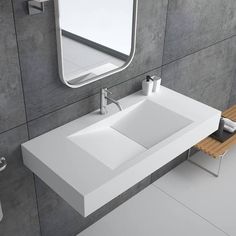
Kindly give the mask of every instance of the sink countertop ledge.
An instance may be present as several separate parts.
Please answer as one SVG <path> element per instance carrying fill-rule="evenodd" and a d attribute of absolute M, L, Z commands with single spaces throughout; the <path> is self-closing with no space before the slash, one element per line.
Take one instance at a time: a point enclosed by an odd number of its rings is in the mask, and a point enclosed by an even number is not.
<path fill-rule="evenodd" d="M 218 129 L 221 112 L 165 87 L 161 86 L 159 92 L 147 97 L 142 95 L 141 91 L 119 100 L 125 111 L 119 112 L 114 104 L 108 105 L 108 115 L 100 115 L 97 110 L 22 144 L 22 151 L 24 164 L 83 216 L 86 217 L 155 171 L 163 166 Z M 141 131 L 138 134 L 135 124 L 142 129 L 141 119 L 148 119 L 143 121 L 147 124 L 147 132 Z M 155 115 L 151 108 L 157 104 Z M 124 151 L 127 144 L 127 158 Z M 143 132 L 147 137 L 139 136 Z M 153 136 L 151 141 L 148 132 Z M 96 143 L 96 135 L 100 141 Z M 100 137 L 104 137 L 104 141 L 102 143 Z M 118 150 L 122 150 L 119 158 Z M 109 144 L 109 139 L 115 141 Z M 88 134 L 95 139 L 89 138 Z M 155 139 L 159 141 L 153 143 Z M 167 131 L 166 136 L 164 127 Z"/>

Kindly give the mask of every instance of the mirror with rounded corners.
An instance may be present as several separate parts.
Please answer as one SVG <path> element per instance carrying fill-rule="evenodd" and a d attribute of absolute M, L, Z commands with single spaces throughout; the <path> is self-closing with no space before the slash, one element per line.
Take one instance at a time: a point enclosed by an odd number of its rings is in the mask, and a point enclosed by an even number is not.
<path fill-rule="evenodd" d="M 72 88 L 77 88 L 118 72 L 124 70 L 131 62 L 134 56 L 136 39 L 137 11 L 138 0 L 62 0 L 54 0 L 55 4 L 55 9 L 57 38 L 58 60 L 60 77 L 63 83 Z"/>

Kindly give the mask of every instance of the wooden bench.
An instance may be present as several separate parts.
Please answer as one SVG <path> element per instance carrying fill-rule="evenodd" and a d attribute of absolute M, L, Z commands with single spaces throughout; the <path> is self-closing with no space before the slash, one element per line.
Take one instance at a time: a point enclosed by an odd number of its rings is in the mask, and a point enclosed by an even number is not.
<path fill-rule="evenodd" d="M 190 149 L 188 155 L 188 159 L 189 161 L 217 177 L 218 177 L 220 172 L 221 162 L 223 158 L 229 149 L 235 144 L 236 144 L 236 134 L 224 142 L 220 142 L 210 136 L 206 138 L 194 146 L 197 148 L 197 149 L 205 153 L 211 157 L 215 159 L 219 159 L 219 167 L 217 173 L 215 173 L 203 167 L 189 159 L 190 155 Z M 235 105 L 223 112 L 222 116 L 223 116 L 230 119 L 234 121 L 236 121 L 236 105 Z"/>

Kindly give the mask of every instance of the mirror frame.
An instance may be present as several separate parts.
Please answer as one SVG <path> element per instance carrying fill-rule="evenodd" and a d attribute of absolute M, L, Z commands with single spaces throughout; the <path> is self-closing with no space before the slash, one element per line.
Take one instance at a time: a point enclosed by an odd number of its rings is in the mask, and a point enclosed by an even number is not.
<path fill-rule="evenodd" d="M 56 33 L 57 43 L 58 64 L 59 74 L 60 79 L 62 82 L 64 84 L 71 88 L 79 88 L 86 85 L 102 79 L 124 70 L 125 69 L 130 65 L 134 57 L 135 53 L 136 45 L 137 25 L 138 5 L 138 0 L 133 0 L 133 7 L 132 28 L 132 36 L 131 41 L 132 39 L 131 52 L 127 60 L 124 64 L 124 65 L 118 68 L 105 73 L 90 79 L 86 81 L 82 81 L 82 82 L 75 85 L 76 84 L 71 84 L 64 78 L 64 74 L 63 72 L 64 70 L 63 61 L 62 54 L 63 56 L 62 43 L 62 32 L 60 27 L 60 23 L 59 16 L 60 15 L 59 10 L 59 6 L 58 1 L 60 0 L 54 0 L 55 12 Z"/>

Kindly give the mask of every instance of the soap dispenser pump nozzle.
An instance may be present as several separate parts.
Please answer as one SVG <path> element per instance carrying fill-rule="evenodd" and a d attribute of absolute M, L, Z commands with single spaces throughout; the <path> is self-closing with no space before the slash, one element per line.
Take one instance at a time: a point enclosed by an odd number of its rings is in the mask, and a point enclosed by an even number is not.
<path fill-rule="evenodd" d="M 153 78 L 152 80 L 151 76 L 147 75 L 145 80 L 143 80 L 142 85 L 142 89 L 143 93 L 145 96 L 149 96 L 152 92 L 153 86 Z"/>
<path fill-rule="evenodd" d="M 147 75 L 146 77 L 146 81 L 149 82 L 149 81 L 153 81 L 153 80 L 150 75 Z"/>

